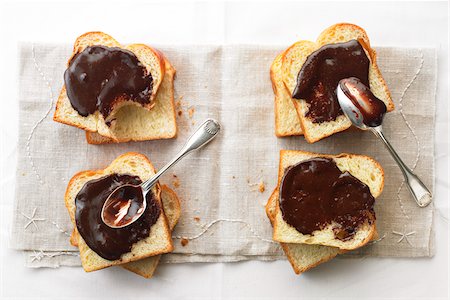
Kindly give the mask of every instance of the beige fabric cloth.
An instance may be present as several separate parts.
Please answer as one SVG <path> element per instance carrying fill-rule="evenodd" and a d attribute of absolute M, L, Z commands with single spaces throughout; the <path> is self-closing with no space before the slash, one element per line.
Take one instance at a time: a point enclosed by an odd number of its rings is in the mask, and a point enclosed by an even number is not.
<path fill-rule="evenodd" d="M 223 124 L 223 131 L 217 139 L 206 148 L 187 157 L 161 180 L 173 188 L 181 198 L 182 215 L 174 234 L 175 254 L 166 256 L 164 260 L 169 262 L 212 261 L 234 261 L 246 259 L 278 259 L 283 257 L 280 247 L 271 241 L 271 228 L 263 207 L 276 183 L 280 149 L 298 149 L 328 153 L 350 152 L 370 155 L 381 163 L 386 172 L 385 189 L 376 202 L 377 226 L 381 240 L 350 255 L 360 255 L 406 257 L 433 256 L 432 240 L 433 206 L 418 209 L 404 184 L 402 174 L 381 143 L 370 132 L 350 131 L 335 135 L 312 145 L 306 143 L 302 137 L 277 138 L 274 134 L 273 94 L 269 77 L 269 68 L 272 60 L 284 47 L 236 46 L 199 46 L 159 47 L 178 71 L 175 86 L 177 99 L 181 101 L 178 138 L 173 140 L 104 145 L 87 145 L 84 131 L 52 121 L 54 105 L 61 87 L 67 59 L 71 52 L 71 46 L 42 44 L 22 44 L 20 59 L 20 120 L 15 211 L 10 247 L 25 251 L 27 265 L 37 267 L 79 264 L 75 248 L 69 245 L 68 236 L 72 228 L 63 200 L 65 189 L 70 178 L 80 170 L 104 168 L 117 156 L 128 151 L 137 151 L 146 154 L 157 168 L 163 166 L 178 150 L 193 130 L 207 117 L 217 118 Z M 429 187 L 434 188 L 434 129 L 436 74 L 436 55 L 434 49 L 378 48 L 379 65 L 390 89 L 397 109 L 386 116 L 384 124 L 385 133 L 406 163 L 415 169 Z M 192 240 L 184 247 L 180 244 L 181 236 Z M 265 182 L 265 193 L 258 192 L 259 182 Z M 174 183 L 173 173 L 179 178 L 179 185 Z M 195 112 L 189 117 L 189 108 L 194 108 Z M 35 209 L 34 222 L 29 223 Z"/>

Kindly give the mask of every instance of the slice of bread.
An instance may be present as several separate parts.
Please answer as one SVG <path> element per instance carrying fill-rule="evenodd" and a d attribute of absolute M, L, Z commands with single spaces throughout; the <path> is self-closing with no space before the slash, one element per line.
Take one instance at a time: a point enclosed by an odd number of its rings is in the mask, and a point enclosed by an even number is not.
<path fill-rule="evenodd" d="M 58 122 L 74 126 L 90 132 L 96 132 L 117 142 L 123 142 L 131 140 L 145 140 L 171 138 L 176 136 L 175 109 L 173 101 L 173 81 L 175 70 L 159 51 L 142 44 L 134 44 L 126 46 L 122 46 L 110 36 L 101 32 L 89 32 L 79 37 L 75 43 L 72 57 L 89 46 L 100 45 L 111 47 L 119 47 L 133 52 L 152 75 L 153 81 L 151 100 L 149 105 L 142 105 L 125 98 L 118 101 L 107 120 L 115 119 L 111 126 L 107 126 L 103 117 L 98 111 L 93 114 L 83 117 L 73 108 L 67 95 L 64 85 L 57 101 L 55 113 L 53 119 Z M 157 100 L 160 90 L 164 90 L 163 96 Z M 150 127 L 150 132 L 142 132 Z M 168 80 L 164 83 L 166 76 Z M 170 93 L 166 94 L 169 89 Z"/>
<path fill-rule="evenodd" d="M 343 251 L 338 248 L 319 245 L 298 244 L 288 243 L 280 243 L 280 244 L 296 274 L 300 274 L 320 264 L 330 260 Z M 266 213 L 272 224 L 274 223 L 276 213 L 277 201 L 279 194 L 278 187 L 272 193 L 266 205 Z"/>
<path fill-rule="evenodd" d="M 104 136 L 97 132 L 86 131 L 86 139 L 89 144 L 99 144 L 119 142 L 138 141 L 161 139 L 167 139 L 175 137 L 177 133 L 176 114 L 174 102 L 174 82 L 175 70 L 167 60 L 165 64 L 166 67 L 165 76 L 155 99 L 155 106 L 149 111 L 136 106 L 127 106 L 120 109 L 115 116 L 117 122 L 114 128 L 114 132 L 115 138 Z"/>
<path fill-rule="evenodd" d="M 103 45 L 103 46 L 121 48 L 133 52 L 142 64 L 152 76 L 152 81 L 153 85 L 149 103 L 144 105 L 131 101 L 125 97 L 121 96 L 115 101 L 111 113 L 108 117 L 108 121 L 114 118 L 115 112 L 122 107 L 131 104 L 145 108 L 149 110 L 153 107 L 154 104 L 152 100 L 154 99 L 164 76 L 165 68 L 164 64 L 165 62 L 164 58 L 160 52 L 148 46 L 141 44 L 134 44 L 126 46 L 123 46 L 110 36 L 102 32 L 88 32 L 78 37 L 75 42 L 72 54 L 68 62 L 68 65 L 75 56 L 90 46 Z M 57 111 L 60 103 L 61 103 L 61 108 L 65 107 L 73 109 L 65 91 L 65 85 L 64 85 L 57 102 Z M 74 113 L 71 111 L 66 111 L 64 108 L 60 113 L 63 113 L 61 121 L 74 122 L 74 126 L 83 121 L 71 118 L 64 119 L 65 113 Z M 96 112 L 97 123 L 106 121 L 100 113 Z M 76 115 L 82 118 L 84 117 L 81 116 L 75 111 Z M 57 116 L 55 112 L 55 117 Z"/>
<path fill-rule="evenodd" d="M 179 219 L 181 213 L 181 209 L 179 200 L 175 192 L 165 185 L 161 186 L 161 199 L 163 207 L 164 212 L 167 218 L 168 224 L 172 232 L 177 223 Z M 131 262 L 122 265 L 120 266 L 143 277 L 147 278 L 151 278 L 155 271 L 161 257 L 161 255 L 158 255 Z M 78 246 L 78 241 L 79 235 L 75 227 L 70 238 L 70 241 L 73 246 Z"/>
<path fill-rule="evenodd" d="M 345 42 L 356 39 L 361 41 L 368 57 L 370 61 L 369 74 L 370 89 L 374 94 L 386 104 L 388 113 L 394 109 L 394 105 L 389 91 L 377 65 L 376 58 L 376 53 L 370 46 L 369 38 L 363 29 L 353 24 L 342 23 L 331 26 L 322 32 L 315 43 L 310 41 L 300 41 L 292 45 L 283 53 L 281 71 L 284 83 L 291 96 L 297 84 L 297 78 L 302 66 L 309 55 L 324 45 L 329 44 Z M 306 115 L 309 109 L 309 105 L 303 100 L 293 99 L 294 106 L 298 114 L 302 130 L 306 140 L 310 143 L 312 143 L 338 132 L 345 130 L 351 126 L 351 122 L 343 115 L 339 116 L 336 120 L 328 122 L 318 123 L 312 122 Z M 295 119 L 286 119 L 290 126 L 295 126 Z M 288 109 L 286 105 L 285 109 Z"/>
<path fill-rule="evenodd" d="M 302 131 L 298 115 L 295 109 L 294 103 L 290 93 L 286 88 L 283 82 L 282 73 L 282 60 L 283 52 L 276 57 L 271 66 L 270 71 L 270 79 L 271 77 L 273 91 L 275 95 L 275 103 L 274 107 L 275 115 L 275 134 L 279 137 L 302 135 Z"/>
<path fill-rule="evenodd" d="M 338 168 L 343 172 L 347 171 L 352 175 L 368 186 L 373 197 L 376 198 L 381 194 L 384 184 L 384 172 L 380 164 L 371 158 L 367 156 L 343 153 L 338 155 L 328 155 L 302 151 L 286 150 L 280 151 L 280 158 L 278 180 L 279 187 L 286 169 L 302 161 L 313 158 L 318 157 L 330 158 L 334 160 Z M 324 229 L 313 232 L 313 235 L 306 234 L 302 234 L 284 221 L 279 205 L 279 200 L 278 198 L 275 216 L 273 238 L 276 241 L 286 243 L 309 244 L 322 245 L 335 247 L 346 250 L 352 250 L 360 247 L 366 244 L 373 238 L 376 231 L 375 222 L 371 224 L 367 221 L 360 226 L 353 237 L 347 240 L 342 240 L 336 239 L 333 231 L 332 224 L 328 225 Z"/>
<path fill-rule="evenodd" d="M 151 228 L 149 237 L 141 240 L 133 245 L 130 252 L 122 255 L 120 259 L 112 261 L 103 258 L 89 248 L 81 236 L 78 237 L 77 241 L 80 252 L 80 256 L 83 268 L 87 272 L 98 270 L 111 266 L 117 265 L 139 260 L 148 257 L 170 252 L 173 250 L 171 235 L 165 214 L 161 213 L 157 221 Z M 72 221 L 75 225 L 75 214 L 76 208 L 74 199 L 85 183 L 91 180 L 115 173 L 122 174 L 130 174 L 138 176 L 143 182 L 155 174 L 155 171 L 150 161 L 144 155 L 133 152 L 129 152 L 118 157 L 106 168 L 102 170 L 92 171 L 84 171 L 77 174 L 71 179 L 68 185 L 65 196 L 65 203 Z M 161 190 L 159 184 L 153 187 L 152 190 L 161 206 L 160 194 Z"/>

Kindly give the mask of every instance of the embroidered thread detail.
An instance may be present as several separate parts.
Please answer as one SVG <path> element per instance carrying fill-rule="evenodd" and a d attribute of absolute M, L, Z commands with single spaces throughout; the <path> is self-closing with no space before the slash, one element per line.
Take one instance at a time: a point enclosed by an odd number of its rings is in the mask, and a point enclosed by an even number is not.
<path fill-rule="evenodd" d="M 53 221 L 48 221 L 53 225 L 62 233 L 69 237 L 71 236 L 68 232 L 62 229 L 57 223 Z"/>
<path fill-rule="evenodd" d="M 375 244 L 383 240 L 386 236 L 386 235 L 385 233 L 382 237 L 376 240 L 371 241 L 369 244 Z"/>
<path fill-rule="evenodd" d="M 26 145 L 27 155 L 31 166 L 33 171 L 37 178 L 40 184 L 44 184 L 44 183 L 35 166 L 30 147 L 31 140 L 37 128 L 48 116 L 53 109 L 54 99 L 53 90 L 52 90 L 50 81 L 47 78 L 40 67 L 37 61 L 36 56 L 34 44 L 32 46 L 32 57 L 35 68 L 45 83 L 49 91 L 50 105 L 44 115 L 36 122 L 27 138 Z M 47 220 L 53 225 L 62 233 L 68 236 L 71 235 L 61 228 L 56 222 Z M 31 223 L 38 229 L 37 224 L 33 221 L 43 221 L 47 219 L 37 219 L 31 220 L 30 218 L 30 222 L 25 226 L 25 230 Z M 36 211 L 36 207 L 33 212 L 33 217 Z M 26 216 L 22 213 L 26 217 Z"/>
<path fill-rule="evenodd" d="M 400 239 L 396 242 L 398 243 L 403 242 L 401 241 L 406 240 L 409 245 L 412 246 L 411 242 L 409 241 L 408 237 L 416 233 L 415 231 L 412 231 L 408 233 L 404 233 L 396 231 L 392 231 L 393 234 L 401 236 L 400 237 Z M 404 232 L 406 232 L 406 225 L 404 228 Z"/>
<path fill-rule="evenodd" d="M 37 218 L 36 215 L 37 208 L 34 208 L 34 209 L 31 216 L 28 216 L 21 212 L 22 216 L 23 216 L 29 220 L 27 224 L 24 227 L 24 229 L 27 229 L 32 223 L 35 226 L 36 230 L 39 230 L 38 225 L 37 227 L 36 221 L 44 221 L 47 219 L 43 218 Z"/>
<path fill-rule="evenodd" d="M 399 110 L 400 114 L 406 125 L 410 131 L 413 135 L 416 143 L 417 148 L 417 152 L 415 160 L 412 169 L 413 170 L 415 169 L 418 163 L 420 155 L 420 142 L 418 137 L 414 131 L 411 125 L 408 121 L 403 111 L 403 99 L 406 93 L 418 76 L 421 71 L 423 67 L 424 61 L 424 55 L 421 50 L 421 55 L 420 59 L 421 59 L 419 67 L 414 75 L 410 81 L 406 86 L 401 95 L 399 102 Z M 401 199 L 400 193 L 405 183 L 404 178 L 397 192 L 397 197 L 401 209 L 403 214 L 405 215 L 407 219 L 410 219 L 409 215 L 406 212 Z"/>
<path fill-rule="evenodd" d="M 242 220 L 236 219 L 218 219 L 211 222 L 199 233 L 198 234 L 191 237 L 175 236 L 173 236 L 173 238 L 180 239 L 194 240 L 200 237 L 204 234 L 214 225 L 220 222 L 226 222 L 239 223 L 244 224 L 255 237 L 263 241 L 265 241 L 271 243 L 278 244 L 278 243 L 268 239 L 262 237 L 254 231 L 250 225 L 246 222 Z"/>
<path fill-rule="evenodd" d="M 36 221 L 45 221 L 49 222 L 54 226 L 62 233 L 70 237 L 70 234 L 66 231 L 61 228 L 56 222 L 42 218 L 37 218 L 36 216 L 37 208 L 38 207 L 34 208 L 31 216 L 28 216 L 26 215 L 22 212 L 20 212 L 22 216 L 29 220 L 27 224 L 24 227 L 24 229 L 27 229 L 32 223 L 36 229 L 37 230 L 39 230 L 39 228 L 36 223 Z"/>
<path fill-rule="evenodd" d="M 71 256 L 79 256 L 79 254 L 75 252 L 70 252 L 64 251 L 53 253 L 45 253 L 44 251 L 40 250 L 37 252 L 38 251 L 33 251 L 33 254 L 30 254 L 31 262 L 34 262 L 35 260 L 40 261 L 45 257 L 52 258 L 58 256 L 66 255 Z"/>
<path fill-rule="evenodd" d="M 40 184 L 44 184 L 43 180 L 42 179 L 37 171 L 36 167 L 35 167 L 33 159 L 31 155 L 30 144 L 31 140 L 36 129 L 46 118 L 50 113 L 53 107 L 53 93 L 50 82 L 49 82 L 39 66 L 36 59 L 34 44 L 32 46 L 32 56 L 34 64 L 35 67 L 38 72 L 47 85 L 49 92 L 49 96 L 51 101 L 50 106 L 43 117 L 34 125 L 27 139 L 26 145 L 27 155 L 29 159 L 32 169 L 36 176 Z"/>

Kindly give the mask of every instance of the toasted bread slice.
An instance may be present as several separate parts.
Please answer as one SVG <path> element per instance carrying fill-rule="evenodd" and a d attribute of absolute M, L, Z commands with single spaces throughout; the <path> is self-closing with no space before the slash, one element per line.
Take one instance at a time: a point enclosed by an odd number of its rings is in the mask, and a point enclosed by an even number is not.
<path fill-rule="evenodd" d="M 294 102 L 289 91 L 286 88 L 283 82 L 282 73 L 282 60 L 283 52 L 276 57 L 271 66 L 270 71 L 270 77 L 272 82 L 272 86 L 275 96 L 275 134 L 279 137 L 302 135 L 302 131 L 298 115 L 295 109 Z"/>
<path fill-rule="evenodd" d="M 307 159 L 318 157 L 330 158 L 334 160 L 338 168 L 343 172 L 347 171 L 352 175 L 368 186 L 373 197 L 376 198 L 381 194 L 384 184 L 384 172 L 380 164 L 368 156 L 349 154 L 344 153 L 337 155 L 327 155 L 302 151 L 282 150 L 280 153 L 280 159 L 278 179 L 278 186 L 280 186 L 284 173 L 287 168 Z M 360 247 L 366 244 L 373 238 L 376 231 L 375 222 L 371 224 L 367 221 L 360 226 L 353 237 L 348 240 L 342 240 L 336 239 L 331 224 L 321 230 L 314 231 L 312 235 L 302 234 L 284 221 L 279 205 L 279 200 L 277 200 L 277 204 L 274 222 L 274 226 L 273 239 L 278 242 L 322 245 L 340 248 L 346 250 L 352 250 Z"/>
<path fill-rule="evenodd" d="M 296 274 L 300 274 L 322 263 L 329 261 L 343 251 L 338 248 L 319 245 L 298 244 L 286 243 L 280 243 L 280 244 Z M 277 204 L 277 200 L 279 196 L 279 192 L 276 188 L 271 195 L 266 205 L 266 213 L 272 224 L 273 224 L 275 217 Z"/>
<path fill-rule="evenodd" d="M 329 44 L 345 42 L 356 39 L 362 41 L 364 47 L 367 55 L 370 61 L 369 74 L 370 89 L 374 94 L 385 103 L 388 113 L 394 109 L 394 105 L 389 91 L 377 65 L 376 59 L 376 53 L 370 46 L 369 38 L 363 29 L 355 25 L 351 24 L 342 23 L 331 26 L 322 32 L 315 43 L 310 41 L 299 41 L 288 48 L 282 55 L 282 71 L 283 81 L 291 96 L 297 84 L 297 78 L 302 66 L 309 55 L 324 45 Z M 343 115 L 339 116 L 336 120 L 328 122 L 319 123 L 315 123 L 306 116 L 310 106 L 303 100 L 293 99 L 294 106 L 298 114 L 302 130 L 306 140 L 310 143 L 312 143 L 338 132 L 345 130 L 351 126 L 351 122 Z M 288 119 L 291 127 L 295 125 L 295 119 Z"/>
<path fill-rule="evenodd" d="M 77 241 L 80 252 L 80 256 L 83 268 L 87 272 L 98 270 L 111 266 L 122 264 L 165 253 L 171 252 L 173 249 L 171 234 L 166 217 L 162 211 L 156 222 L 151 228 L 149 237 L 139 241 L 133 245 L 130 252 L 122 255 L 120 259 L 112 261 L 103 258 L 89 248 L 81 236 L 78 237 Z M 130 152 L 117 157 L 106 169 L 94 171 L 84 171 L 77 174 L 71 179 L 68 185 L 65 196 L 65 203 L 72 221 L 75 225 L 75 198 L 85 183 L 91 180 L 115 173 L 124 174 L 130 174 L 138 176 L 144 181 L 154 175 L 155 171 L 151 163 L 144 155 L 138 153 Z M 160 194 L 161 188 L 157 185 L 151 188 L 156 197 L 161 206 Z"/>
<path fill-rule="evenodd" d="M 118 142 L 139 141 L 161 139 L 166 139 L 175 137 L 177 133 L 176 115 L 174 101 L 174 82 L 175 70 L 167 60 L 165 64 L 166 69 L 164 78 L 155 99 L 155 105 L 150 111 L 144 110 L 136 106 L 131 106 L 124 107 L 117 112 L 115 116 L 117 121 L 114 130 L 115 138 L 106 137 L 97 132 L 86 131 L 86 139 L 89 144 L 101 144 Z"/>
<path fill-rule="evenodd" d="M 163 207 L 164 212 L 167 218 L 168 224 L 172 232 L 177 223 L 179 219 L 181 213 L 181 209 L 179 200 L 175 192 L 165 185 L 161 186 L 161 199 Z M 146 278 L 151 278 L 153 275 L 159 262 L 161 255 L 158 255 L 131 262 L 122 265 L 120 266 L 128 270 Z M 70 238 L 70 243 L 74 246 L 78 246 L 78 241 L 79 235 L 75 227 Z"/>
<path fill-rule="evenodd" d="M 168 62 L 160 52 L 148 46 L 141 44 L 134 44 L 126 46 L 122 46 L 110 36 L 101 32 L 89 32 L 79 37 L 75 43 L 72 57 L 87 47 L 95 45 L 101 45 L 111 47 L 119 47 L 133 52 L 152 75 L 153 83 L 150 104 L 142 105 L 123 97 L 118 100 L 107 120 L 97 111 L 93 114 L 83 117 L 73 108 L 67 95 L 65 86 L 63 86 L 57 101 L 55 113 L 53 119 L 58 122 L 74 126 L 90 132 L 96 132 L 117 142 L 132 140 L 171 138 L 176 135 L 175 112 L 173 100 L 168 97 L 159 100 L 159 108 L 154 111 L 157 104 L 155 100 L 166 75 L 166 71 L 169 70 L 169 82 L 165 84 L 170 86 L 176 70 L 170 65 L 166 66 Z M 139 117 L 139 123 L 151 123 L 146 127 L 151 127 L 158 128 L 145 135 L 136 133 L 128 128 L 132 127 L 125 122 L 130 120 L 134 120 Z M 106 121 L 110 121 L 115 119 L 110 128 L 106 125 Z M 119 122 L 117 119 L 119 112 L 121 116 L 124 122 Z M 128 115 L 131 111 L 132 116 L 128 116 L 124 119 L 123 115 Z M 139 113 L 134 113 L 134 110 L 139 111 Z M 148 113 L 141 112 L 141 110 Z M 137 121 L 133 125 L 136 125 Z"/>

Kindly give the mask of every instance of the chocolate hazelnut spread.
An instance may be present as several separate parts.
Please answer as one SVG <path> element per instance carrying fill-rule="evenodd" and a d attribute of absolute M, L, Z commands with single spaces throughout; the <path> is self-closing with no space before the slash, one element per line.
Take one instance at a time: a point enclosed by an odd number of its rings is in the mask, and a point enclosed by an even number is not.
<path fill-rule="evenodd" d="M 364 85 L 370 86 L 368 77 L 370 61 L 366 54 L 362 45 L 356 39 L 343 43 L 327 44 L 312 53 L 308 56 L 299 73 L 297 79 L 297 84 L 292 96 L 294 99 L 302 99 L 309 104 L 309 110 L 305 115 L 315 123 L 319 123 L 336 120 L 337 117 L 343 114 L 337 99 L 336 88 L 340 80 L 349 77 L 358 77 Z"/>
<path fill-rule="evenodd" d="M 126 227 L 114 229 L 103 223 L 101 216 L 101 211 L 104 203 L 108 196 L 119 186 L 126 184 L 131 184 L 136 185 L 141 183 L 140 177 L 123 174 L 113 174 L 89 181 L 85 184 L 75 198 L 76 211 L 75 218 L 77 229 L 81 236 L 89 247 L 95 252 L 102 257 L 109 260 L 115 260 L 120 258 L 122 254 L 130 252 L 133 244 L 148 237 L 150 233 L 151 226 L 157 222 L 161 212 L 161 208 L 153 193 L 149 192 L 146 197 L 147 205 L 146 209 L 143 215 L 135 222 Z"/>
<path fill-rule="evenodd" d="M 133 52 L 123 49 L 114 47 L 96 46 L 91 46 L 86 48 L 81 52 L 76 54 L 70 61 L 67 69 L 64 74 L 65 85 L 67 94 L 72 106 L 80 115 L 85 117 L 93 113 L 98 110 L 103 116 L 106 119 L 112 111 L 115 101 L 121 97 L 143 104 L 150 103 L 153 83 L 152 76 L 141 63 Z"/>
<path fill-rule="evenodd" d="M 382 124 L 382 120 L 387 110 L 386 106 L 383 101 L 376 97 L 367 86 L 362 83 L 358 78 L 352 77 L 341 80 L 339 84 L 345 94 L 359 110 L 363 118 L 363 123 L 368 126 L 372 127 L 376 127 Z"/>
<path fill-rule="evenodd" d="M 347 172 L 342 173 L 332 159 L 326 158 L 315 158 L 303 161 L 291 167 L 286 170 L 281 184 L 280 199 L 280 207 L 283 219 L 300 233 L 313 235 L 314 231 L 324 229 L 327 225 L 332 224 L 336 239 L 347 240 L 355 234 L 358 227 L 367 220 L 371 224 L 375 219 L 375 214 L 373 209 L 374 199 L 370 192 L 369 187 Z"/>

